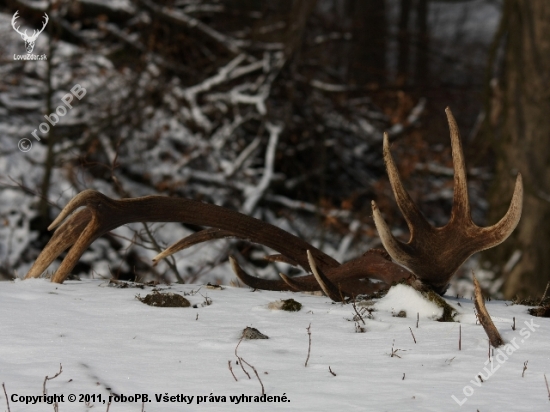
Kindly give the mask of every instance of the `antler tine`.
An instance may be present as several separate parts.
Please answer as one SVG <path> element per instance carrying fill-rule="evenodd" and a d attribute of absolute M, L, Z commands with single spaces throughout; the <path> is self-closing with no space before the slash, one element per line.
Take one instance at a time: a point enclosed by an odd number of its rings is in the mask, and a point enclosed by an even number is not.
<path fill-rule="evenodd" d="M 384 247 L 395 261 L 408 267 L 408 264 L 412 251 L 408 244 L 405 244 L 396 239 L 391 232 L 389 227 L 382 216 L 380 211 L 374 200 L 371 203 L 373 213 L 373 217 L 375 225 L 382 243 Z"/>
<path fill-rule="evenodd" d="M 314 258 L 308 249 L 307 254 L 308 261 L 313 274 L 319 285 L 325 294 L 335 302 L 342 302 L 344 299 L 342 292 L 332 283 L 322 271 L 323 270 L 318 269 Z"/>
<path fill-rule="evenodd" d="M 53 276 L 52 276 L 51 281 L 55 283 L 63 283 L 84 252 L 90 245 L 95 240 L 104 233 L 108 231 L 108 229 L 101 231 L 101 223 L 92 212 L 92 218 L 71 248 Z"/>
<path fill-rule="evenodd" d="M 255 289 L 269 290 L 278 291 L 295 291 L 292 287 L 283 281 L 268 280 L 255 277 L 248 274 L 241 268 L 236 259 L 230 255 L 229 260 L 233 271 L 240 280 L 247 285 Z"/>
<path fill-rule="evenodd" d="M 498 245 L 506 240 L 517 226 L 520 220 L 522 212 L 523 194 L 522 174 L 518 173 L 512 198 L 508 211 L 502 219 L 494 225 L 489 227 L 479 228 L 480 232 L 479 250 L 485 250 Z"/>
<path fill-rule="evenodd" d="M 203 242 L 227 238 L 232 238 L 236 237 L 234 233 L 216 228 L 208 228 L 194 233 L 186 237 L 175 243 L 157 255 L 152 259 L 154 267 L 159 261 L 168 257 L 179 251 Z"/>
<path fill-rule="evenodd" d="M 238 236 L 233 232 L 216 228 L 210 228 L 201 230 L 186 237 L 173 244 L 153 258 L 154 266 L 157 265 L 160 260 L 172 255 L 177 252 L 195 245 L 201 243 L 213 240 L 232 238 L 236 238 L 241 240 L 250 241 L 249 239 L 244 239 Z M 281 254 L 275 254 L 273 255 L 264 256 L 266 261 L 273 262 L 279 262 L 288 264 L 294 266 L 300 265 L 296 261 L 289 257 Z"/>
<path fill-rule="evenodd" d="M 77 241 L 81 233 L 85 229 L 91 218 L 91 213 L 89 209 L 84 209 L 77 212 L 66 221 L 57 229 L 47 245 L 32 266 L 25 278 L 34 278 L 39 277 L 58 256 Z"/>
<path fill-rule="evenodd" d="M 279 275 L 281 278 L 292 290 L 297 291 L 309 291 L 306 287 L 307 283 L 301 283 L 295 279 L 288 276 L 280 272 Z M 317 291 L 318 289 L 318 284 L 316 284 L 313 291 Z"/>
<path fill-rule="evenodd" d="M 471 217 L 469 199 L 467 185 L 466 170 L 462 146 L 460 137 L 460 133 L 455 119 L 449 107 L 445 108 L 450 132 L 454 173 L 454 191 L 453 204 L 450 222 L 459 220 L 462 225 L 466 222 L 471 223 Z"/>
<path fill-rule="evenodd" d="M 408 193 L 405 189 L 400 178 L 399 173 L 392 157 L 389 145 L 389 137 L 387 133 L 384 133 L 383 144 L 383 149 L 384 159 L 389 179 L 397 204 L 405 219 L 412 236 L 415 230 L 421 231 L 430 230 L 431 226 L 424 217 L 413 201 Z"/>
<path fill-rule="evenodd" d="M 100 193 L 92 189 L 88 189 L 81 192 L 72 198 L 69 202 L 62 210 L 53 222 L 49 225 L 48 230 L 53 230 L 58 226 L 73 212 L 80 207 L 85 206 L 89 203 L 95 200 L 100 202 L 98 195 L 102 198 L 107 198 Z"/>
<path fill-rule="evenodd" d="M 382 216 L 375 202 L 371 202 L 373 213 L 374 222 L 383 245 L 395 261 L 406 266 L 410 265 L 410 258 L 412 251 L 409 245 L 415 237 L 416 232 L 420 232 L 424 233 L 429 232 L 432 228 L 415 204 L 406 190 L 403 185 L 389 147 L 389 137 L 387 133 L 384 133 L 383 144 L 383 154 L 388 176 L 397 204 L 403 215 L 408 225 L 411 236 L 411 241 L 407 244 L 402 243 L 393 236 L 389 227 Z"/>

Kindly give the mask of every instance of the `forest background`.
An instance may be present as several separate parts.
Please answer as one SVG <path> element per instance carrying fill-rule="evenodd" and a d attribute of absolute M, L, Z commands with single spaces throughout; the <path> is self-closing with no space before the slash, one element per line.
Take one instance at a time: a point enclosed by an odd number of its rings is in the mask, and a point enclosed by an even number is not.
<path fill-rule="evenodd" d="M 452 161 L 444 107 L 450 106 L 462 131 L 473 217 L 478 226 L 497 222 L 508 207 L 515 175 L 522 172 L 525 188 L 523 217 L 513 236 L 502 245 L 469 261 L 455 278 L 453 292 L 468 290 L 471 268 L 482 275 L 487 291 L 498 297 L 540 296 L 550 278 L 550 97 L 550 3 L 544 0 L 265 0 L 217 0 L 7 1 L 0 8 L 0 272 L 2 279 L 23 277 L 52 234 L 46 228 L 71 197 L 89 187 L 116 198 L 158 194 L 193 198 L 229 207 L 281 226 L 344 261 L 380 244 L 371 216 L 370 201 L 375 199 L 397 235 L 408 240 L 406 225 L 395 204 L 382 159 L 382 132 L 389 131 L 394 156 L 410 193 L 430 222 L 442 227 L 449 218 L 453 194 Z M 189 249 L 153 268 L 151 259 L 159 250 L 199 228 L 180 224 L 134 224 L 117 230 L 95 241 L 75 269 L 73 274 L 120 279 L 228 283 L 233 279 L 226 257 L 236 254 L 247 270 L 259 276 L 277 277 L 277 269 L 263 261 L 264 250 L 243 242 L 221 241 Z M 38 31 L 49 18 L 32 51 L 46 60 L 23 60 L 15 56 L 26 55 L 24 43 L 12 22 L 18 10 L 17 28 Z M 69 108 L 66 104 L 67 94 L 74 95 Z"/>

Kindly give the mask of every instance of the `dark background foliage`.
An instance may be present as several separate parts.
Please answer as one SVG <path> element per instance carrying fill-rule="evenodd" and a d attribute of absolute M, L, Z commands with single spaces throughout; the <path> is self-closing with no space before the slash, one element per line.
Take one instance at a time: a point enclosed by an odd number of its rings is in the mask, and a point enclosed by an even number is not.
<path fill-rule="evenodd" d="M 47 226 L 67 200 L 84 188 L 94 188 L 116 198 L 159 194 L 190 197 L 230 207 L 280 225 L 345 260 L 379 244 L 371 217 L 370 200 L 376 200 L 397 232 L 406 241 L 408 230 L 394 203 L 381 156 L 382 132 L 388 131 L 393 142 L 392 150 L 410 193 L 430 221 L 441 226 L 448 220 L 452 198 L 452 163 L 444 108 L 450 105 L 463 133 L 474 221 L 480 225 L 497 221 L 502 209 L 489 217 L 489 191 L 495 179 L 495 154 L 502 156 L 494 121 L 502 77 L 511 71 L 513 62 L 503 57 L 516 32 L 511 23 L 505 26 L 508 7 L 526 7 L 525 14 L 536 12 L 520 1 L 352 0 L 288 0 L 284 1 L 212 0 L 91 2 L 85 1 L 51 1 L 45 10 L 43 2 L 7 1 L 2 8 L 2 82 L 0 92 L 0 178 L 0 212 L 5 221 L 0 237 L 3 276 L 23 275 L 49 237 Z M 175 225 L 132 225 L 97 241 L 74 272 L 126 278 L 158 277 L 168 281 L 227 280 L 227 255 L 243 254 L 260 276 L 275 276 L 277 271 L 261 261 L 257 248 L 243 243 L 218 242 L 218 247 L 201 248 L 152 269 L 149 259 L 161 248 L 198 228 Z M 23 43 L 9 22 L 18 9 L 22 28 L 40 28 L 46 11 L 50 22 L 37 42 L 34 53 L 48 55 L 44 62 L 14 60 L 13 55 L 24 54 Z M 77 83 L 87 92 L 61 120 L 37 141 L 30 134 Z M 510 243 L 503 254 L 486 257 L 487 278 L 497 277 L 490 290 L 496 293 L 510 272 L 503 269 L 515 252 L 529 246 Z M 33 148 L 24 154 L 17 149 L 17 142 L 29 137 Z M 537 290 L 518 286 L 506 289 L 506 294 L 533 293 Z M 503 185 L 498 196 L 506 206 L 512 189 Z M 549 274 L 538 271 L 531 282 L 544 285 Z M 498 175 L 504 185 L 514 178 Z M 546 73 L 542 62 L 534 72 Z M 470 276 L 465 269 L 459 276 Z"/>

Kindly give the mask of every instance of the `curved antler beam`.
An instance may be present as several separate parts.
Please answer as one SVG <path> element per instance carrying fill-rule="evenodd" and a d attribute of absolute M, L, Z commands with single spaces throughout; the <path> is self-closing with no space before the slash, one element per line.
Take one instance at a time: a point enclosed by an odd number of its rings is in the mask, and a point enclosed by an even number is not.
<path fill-rule="evenodd" d="M 374 268 L 382 265 L 374 263 L 372 266 L 367 263 L 366 270 L 356 273 L 351 273 L 346 270 L 339 270 L 343 265 L 338 268 L 330 269 L 327 275 L 320 273 L 318 268 L 311 266 L 314 275 L 295 277 L 292 278 L 280 273 L 282 280 L 272 280 L 262 279 L 249 275 L 241 268 L 233 257 L 230 257 L 230 261 L 233 271 L 240 280 L 251 288 L 256 289 L 279 291 L 294 291 L 311 292 L 322 291 L 333 300 L 338 301 L 342 301 L 343 297 L 349 297 L 353 298 L 359 295 L 369 295 L 388 287 L 391 283 L 389 275 L 387 278 L 388 282 L 371 283 L 369 280 L 368 272 L 374 271 Z M 403 279 L 416 279 L 411 273 L 390 261 L 386 261 L 387 267 L 394 274 L 393 281 L 399 281 Z M 376 277 L 382 277 L 378 273 Z"/>
<path fill-rule="evenodd" d="M 285 290 L 314 292 L 321 290 L 334 300 L 341 301 L 343 297 L 352 297 L 362 294 L 371 294 L 379 290 L 403 279 L 411 279 L 415 276 L 404 268 L 392 262 L 390 257 L 385 250 L 377 249 L 371 249 L 362 256 L 335 267 L 326 269 L 326 276 L 322 269 L 318 269 L 313 256 L 308 249 L 307 256 L 309 265 L 314 275 L 295 277 L 291 278 L 281 273 L 280 274 L 282 280 L 270 280 L 257 278 L 246 273 L 238 264 L 234 258 L 230 256 L 230 263 L 235 274 L 242 282 L 254 289 L 272 290 L 276 291 Z M 231 232 L 211 228 L 193 234 L 179 241 L 154 258 L 155 262 L 176 252 L 201 242 L 223 238 L 240 238 Z M 280 255 L 272 255 L 265 258 L 270 261 L 277 261 L 295 265 L 294 260 L 286 256 Z M 375 279 L 384 283 L 372 283 L 365 279 Z"/>
<path fill-rule="evenodd" d="M 208 226 L 231 232 L 234 236 L 267 246 L 286 256 L 293 257 L 296 262 L 309 272 L 309 264 L 305 253 L 309 249 L 322 269 L 326 269 L 340 266 L 337 261 L 301 239 L 279 228 L 249 216 L 215 205 L 182 198 L 155 196 L 117 200 L 112 199 L 94 190 L 85 190 L 74 197 L 61 212 L 48 229 L 54 229 L 67 219 L 65 223 L 60 226 L 25 278 L 38 277 L 57 256 L 71 245 L 69 252 L 52 278 L 53 282 L 62 283 L 70 273 L 88 246 L 101 235 L 122 225 L 134 222 L 184 222 L 197 225 Z M 70 216 L 79 207 L 86 207 L 85 211 L 80 211 Z"/>
<path fill-rule="evenodd" d="M 313 275 L 296 277 L 291 278 L 281 273 L 282 280 L 270 280 L 257 278 L 246 273 L 238 264 L 234 258 L 229 259 L 234 272 L 241 281 L 254 289 L 275 290 L 316 291 L 322 290 L 326 287 L 331 287 L 330 282 L 338 285 L 339 295 L 349 296 L 353 297 L 360 294 L 371 294 L 380 288 L 372 283 L 361 281 L 367 278 L 379 280 L 388 285 L 414 276 L 408 270 L 392 262 L 390 255 L 383 249 L 371 249 L 362 256 L 335 267 L 324 269 L 318 269 L 318 273 L 323 273 L 321 276 L 316 276 L 312 266 L 312 259 L 308 250 L 308 260 L 309 266 L 312 270 Z M 172 245 L 153 259 L 156 265 L 160 259 L 170 256 L 176 252 L 197 244 L 203 242 L 225 238 L 236 238 L 241 240 L 250 241 L 249 237 L 244 239 L 227 230 L 222 230 L 214 228 L 209 228 L 195 233 L 184 238 Z M 280 262 L 298 266 L 294 259 L 284 255 L 265 256 L 267 261 Z M 327 276 L 323 274 L 326 269 Z"/>
<path fill-rule="evenodd" d="M 411 235 L 408 243 L 402 243 L 393 236 L 374 201 L 372 203 L 374 221 L 383 245 L 394 260 L 410 269 L 422 282 L 443 294 L 450 279 L 467 258 L 475 253 L 495 246 L 505 241 L 518 224 L 521 217 L 523 195 L 522 176 L 518 173 L 510 206 L 505 216 L 496 225 L 480 228 L 471 219 L 467 188 L 466 173 L 459 131 L 455 120 L 449 108 L 446 109 L 450 132 L 455 175 L 454 180 L 455 189 L 451 217 L 447 225 L 437 228 L 430 225 L 416 206 L 403 186 L 389 148 L 388 137 L 385 133 L 383 143 L 384 159 L 392 189 L 398 205 L 408 225 Z"/>

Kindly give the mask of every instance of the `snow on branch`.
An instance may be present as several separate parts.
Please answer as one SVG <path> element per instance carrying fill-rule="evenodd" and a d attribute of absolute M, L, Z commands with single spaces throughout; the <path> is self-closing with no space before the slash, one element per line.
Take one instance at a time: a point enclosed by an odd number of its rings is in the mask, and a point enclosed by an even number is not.
<path fill-rule="evenodd" d="M 270 134 L 269 141 L 266 151 L 264 172 L 259 184 L 255 187 L 245 190 L 246 200 L 242 207 L 242 212 L 246 214 L 251 214 L 272 180 L 275 160 L 275 154 L 279 137 L 283 130 L 282 126 L 272 124 L 267 122 L 266 127 Z"/>
<path fill-rule="evenodd" d="M 184 13 L 183 11 L 176 10 L 163 6 L 159 6 L 152 1 L 148 0 L 139 0 L 140 3 L 157 15 L 174 22 L 182 23 L 191 28 L 195 28 L 212 39 L 215 40 L 227 48 L 227 49 L 235 54 L 243 54 L 242 48 L 250 45 L 249 41 L 238 40 L 215 30 L 201 21 Z"/>

